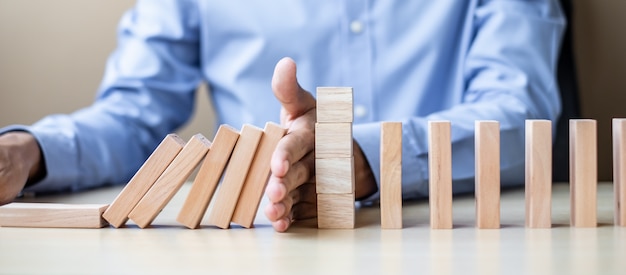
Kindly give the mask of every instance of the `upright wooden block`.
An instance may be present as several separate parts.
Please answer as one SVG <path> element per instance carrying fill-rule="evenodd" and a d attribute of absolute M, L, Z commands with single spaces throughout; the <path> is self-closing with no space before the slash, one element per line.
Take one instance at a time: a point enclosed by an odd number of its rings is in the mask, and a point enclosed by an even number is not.
<path fill-rule="evenodd" d="M 317 87 L 317 104 L 316 108 L 317 114 L 317 122 L 324 122 L 322 123 L 331 122 L 333 123 L 338 122 L 353 122 L 353 89 L 350 87 Z"/>
<path fill-rule="evenodd" d="M 353 193 L 355 186 L 354 163 L 354 157 L 349 157 L 347 158 L 333 158 L 315 159 L 316 166 L 315 167 L 316 171 L 315 175 L 316 179 L 316 193 L 327 193 L 342 194 Z"/>
<path fill-rule="evenodd" d="M 177 134 L 169 134 L 163 140 L 120 193 L 103 214 L 103 218 L 109 222 L 113 226 L 117 228 L 123 225 L 127 222 L 129 214 L 141 199 L 148 191 L 167 167 L 182 149 L 185 143 Z"/>
<path fill-rule="evenodd" d="M 206 154 L 211 144 L 205 137 L 200 134 L 195 134 L 187 143 L 181 151 L 146 194 L 129 214 L 129 218 L 142 228 L 149 226 L 156 217 L 176 193 L 198 164 Z"/>
<path fill-rule="evenodd" d="M 45 203 L 11 203 L 0 207 L 0 227 L 31 227 L 54 228 L 101 228 L 109 224 L 101 217 L 108 205 L 104 204 L 67 204 Z"/>
<path fill-rule="evenodd" d="M 626 227 L 626 119 L 622 118 L 616 118 L 612 120 L 613 126 L 613 161 L 614 185 L 615 207 L 614 217 L 615 225 Z"/>
<path fill-rule="evenodd" d="M 354 204 L 355 200 L 354 193 L 349 194 L 317 194 L 317 198 L 318 204 L 317 203 L 318 219 L 318 228 L 325 229 L 353 229 L 355 226 L 355 208 Z"/>
<path fill-rule="evenodd" d="M 275 123 L 268 122 L 266 125 L 251 166 L 245 181 L 238 201 L 234 211 L 232 221 L 244 227 L 248 228 L 252 227 L 260 203 L 270 174 L 270 163 L 271 157 L 278 143 L 286 133 L 286 129 Z"/>
<path fill-rule="evenodd" d="M 451 153 L 451 125 L 449 121 L 429 121 L 429 193 L 430 215 L 430 223 L 432 229 L 451 229 L 453 226 L 452 211 L 452 176 Z"/>
<path fill-rule="evenodd" d="M 526 138 L 525 141 L 525 182 L 526 226 L 530 228 L 551 228 L 551 221 L 552 165 L 552 124 L 550 120 L 526 120 L 525 129 Z"/>
<path fill-rule="evenodd" d="M 177 218 L 178 222 L 191 229 L 197 228 L 201 221 L 213 196 L 224 169 L 230 157 L 234 147 L 240 135 L 237 130 L 227 125 L 221 125 L 216 134 L 210 149 L 205 158 L 196 176 L 189 193 Z"/>
<path fill-rule="evenodd" d="M 476 177 L 475 189 L 476 201 L 476 220 L 478 229 L 496 229 L 500 227 L 500 141 L 499 122 L 495 121 L 475 121 L 475 155 L 476 159 L 475 163 Z"/>
<path fill-rule="evenodd" d="M 232 217 L 244 183 L 263 132 L 263 130 L 251 125 L 244 125 L 228 165 L 226 169 L 222 183 L 214 202 L 212 210 L 209 215 L 208 220 L 209 223 L 224 229 L 229 228 Z"/>
<path fill-rule="evenodd" d="M 570 216 L 571 225 L 575 227 L 597 227 L 597 150 L 596 121 L 591 119 L 572 119 L 569 124 L 570 130 L 570 201 L 571 205 Z"/>
<path fill-rule="evenodd" d="M 348 158 L 353 156 L 352 123 L 316 123 L 315 142 L 315 157 L 319 159 L 324 158 Z"/>
<path fill-rule="evenodd" d="M 383 122 L 381 125 L 381 143 L 380 152 L 381 156 L 380 163 L 380 197 L 381 219 L 381 227 L 384 229 L 401 229 L 402 227 L 402 141 L 402 123 L 398 122 Z"/>

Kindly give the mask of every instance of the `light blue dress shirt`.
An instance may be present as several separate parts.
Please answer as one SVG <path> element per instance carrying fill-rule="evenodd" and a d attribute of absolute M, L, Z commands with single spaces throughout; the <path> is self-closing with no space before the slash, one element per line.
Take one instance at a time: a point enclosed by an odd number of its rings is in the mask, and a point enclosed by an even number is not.
<path fill-rule="evenodd" d="M 450 120 L 452 124 L 452 143 L 454 192 L 474 190 L 474 121 L 479 120 L 498 120 L 501 128 L 501 179 L 503 185 L 523 183 L 524 173 L 524 120 L 538 118 L 555 120 L 561 112 L 555 71 L 561 36 L 566 23 L 557 2 L 548 0 L 423 0 L 401 1 L 326 0 L 310 1 L 278 0 L 270 1 L 148 0 L 137 2 L 136 6 L 124 15 L 119 26 L 119 44 L 108 60 L 105 76 L 93 105 L 69 115 L 51 115 L 31 126 L 9 126 L 2 131 L 19 129 L 33 132 L 43 149 L 47 172 L 44 180 L 30 187 L 28 191 L 78 190 L 101 185 L 127 182 L 167 133 L 174 131 L 188 120 L 193 111 L 195 89 L 203 81 L 207 81 L 220 125 L 224 123 L 237 127 L 247 122 L 262 127 L 268 121 L 279 121 L 279 102 L 274 98 L 270 85 L 274 66 L 281 57 L 291 56 L 298 65 L 298 78 L 302 87 L 314 93 L 317 86 L 349 86 L 354 88 L 355 119 L 354 134 L 378 179 L 380 121 L 401 121 L 403 125 L 403 192 L 405 198 L 428 196 L 427 121 L 432 120 Z"/>

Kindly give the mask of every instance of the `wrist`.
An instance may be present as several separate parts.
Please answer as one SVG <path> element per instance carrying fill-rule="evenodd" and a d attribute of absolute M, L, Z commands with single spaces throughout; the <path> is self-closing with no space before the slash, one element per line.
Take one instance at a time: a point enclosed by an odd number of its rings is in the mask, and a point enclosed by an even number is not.
<path fill-rule="evenodd" d="M 375 176 L 363 152 L 358 144 L 354 141 L 353 148 L 354 155 L 355 183 L 355 196 L 356 200 L 361 200 L 366 198 L 377 192 L 378 188 L 376 183 Z"/>

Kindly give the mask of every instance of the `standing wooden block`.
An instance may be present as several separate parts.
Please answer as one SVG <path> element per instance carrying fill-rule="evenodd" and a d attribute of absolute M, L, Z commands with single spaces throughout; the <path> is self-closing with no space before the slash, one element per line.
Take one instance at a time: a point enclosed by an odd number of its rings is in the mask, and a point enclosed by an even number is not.
<path fill-rule="evenodd" d="M 476 213 L 477 227 L 480 229 L 496 229 L 500 227 L 500 143 L 499 122 L 495 121 L 475 121 L 475 155 L 476 159 L 475 163 L 476 175 L 475 191 L 476 199 Z"/>
<path fill-rule="evenodd" d="M 354 193 L 348 194 L 317 194 L 318 227 L 322 229 L 353 229 L 355 226 L 355 208 L 354 204 L 355 200 Z"/>
<path fill-rule="evenodd" d="M 45 203 L 11 203 L 0 207 L 0 227 L 30 227 L 53 228 L 101 228 L 109 224 L 101 217 L 108 205 L 104 204 L 79 204 L 75 205 L 67 204 Z"/>
<path fill-rule="evenodd" d="M 316 171 L 315 175 L 316 179 L 316 193 L 327 193 L 342 194 L 353 193 L 355 188 L 354 161 L 353 157 L 347 158 L 335 158 L 315 159 L 316 166 L 315 167 Z"/>
<path fill-rule="evenodd" d="M 346 158 L 353 157 L 353 146 L 352 127 L 352 123 L 316 123 L 315 142 L 315 157 L 319 159 L 324 158 Z"/>
<path fill-rule="evenodd" d="M 596 121 L 591 119 L 572 119 L 569 124 L 570 130 L 570 201 L 571 205 L 570 216 L 571 225 L 575 227 L 597 227 L 597 150 Z"/>
<path fill-rule="evenodd" d="M 551 222 L 552 166 L 552 124 L 550 120 L 526 120 L 525 131 L 526 136 L 525 143 L 525 201 L 526 207 L 525 211 L 526 215 L 526 226 L 530 228 L 551 228 Z"/>
<path fill-rule="evenodd" d="M 205 158 L 196 176 L 189 193 L 177 218 L 178 222 L 191 229 L 197 228 L 201 221 L 213 196 L 218 183 L 222 175 L 224 168 L 230 157 L 234 147 L 240 135 L 237 130 L 227 125 L 221 125 L 216 134 L 210 149 Z"/>
<path fill-rule="evenodd" d="M 429 193 L 430 215 L 430 223 L 432 229 L 452 229 L 453 225 L 452 212 L 452 176 L 451 153 L 451 125 L 449 121 L 429 121 Z"/>
<path fill-rule="evenodd" d="M 222 183 L 214 202 L 212 210 L 208 218 L 209 223 L 224 229 L 229 228 L 232 217 L 244 183 L 263 132 L 263 130 L 251 125 L 244 125 L 228 165 L 226 169 Z"/>
<path fill-rule="evenodd" d="M 384 229 L 402 229 L 402 160 L 402 123 L 398 122 L 383 122 L 381 125 L 381 144 L 380 151 L 381 155 L 380 164 L 380 197 L 381 219 L 381 227 Z"/>
<path fill-rule="evenodd" d="M 113 226 L 117 228 L 123 225 L 127 222 L 129 214 L 141 199 L 148 191 L 167 167 L 182 149 L 185 143 L 177 134 L 169 134 L 163 140 L 120 193 L 103 214 L 103 218 L 109 222 Z"/>
<path fill-rule="evenodd" d="M 353 122 L 353 89 L 350 87 L 317 87 L 317 104 L 316 108 L 317 116 L 317 122 Z"/>
<path fill-rule="evenodd" d="M 278 143 L 286 133 L 286 129 L 275 123 L 267 122 L 251 166 L 245 181 L 238 201 L 234 211 L 232 221 L 246 228 L 251 228 L 253 224 L 260 203 L 270 174 L 270 163 L 272 155 Z"/>
<path fill-rule="evenodd" d="M 153 221 L 179 189 L 208 151 L 211 144 L 205 137 L 200 134 L 195 134 L 187 143 L 178 155 L 166 169 L 146 194 L 139 202 L 129 215 L 129 218 L 135 222 L 140 228 L 144 228 L 150 225 Z"/>
<path fill-rule="evenodd" d="M 615 210 L 614 215 L 615 225 L 626 227 L 626 119 L 622 118 L 616 118 L 612 120 L 613 126 L 613 163 L 615 203 Z"/>

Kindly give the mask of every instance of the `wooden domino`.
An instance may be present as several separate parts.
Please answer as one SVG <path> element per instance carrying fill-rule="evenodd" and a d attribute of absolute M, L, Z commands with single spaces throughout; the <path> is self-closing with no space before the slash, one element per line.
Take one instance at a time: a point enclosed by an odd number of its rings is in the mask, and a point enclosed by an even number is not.
<path fill-rule="evenodd" d="M 243 185 L 263 132 L 260 128 L 250 125 L 244 125 L 241 130 L 240 137 L 235 147 L 225 172 L 223 180 L 217 194 L 211 211 L 207 221 L 211 224 L 224 229 L 229 228 L 233 213 L 241 193 Z"/>
<path fill-rule="evenodd" d="M 185 143 L 177 134 L 169 134 L 164 138 L 160 144 L 136 173 L 103 214 L 103 218 L 109 222 L 113 226 L 117 228 L 123 225 L 127 222 L 129 214 L 141 199 L 148 191 L 167 167 L 182 149 Z"/>
<path fill-rule="evenodd" d="M 206 211 L 227 163 L 230 157 L 234 147 L 239 137 L 239 132 L 235 129 L 227 125 L 221 125 L 216 134 L 210 149 L 201 165 L 186 199 L 176 220 L 190 229 L 194 229 L 198 227 Z"/>
<path fill-rule="evenodd" d="M 475 124 L 475 184 L 476 208 L 476 221 L 478 229 L 496 229 L 500 227 L 500 143 L 499 122 L 495 121 L 476 121 Z"/>
<path fill-rule="evenodd" d="M 353 91 L 351 87 L 317 87 L 317 97 L 316 95 L 317 105 L 316 111 L 317 113 L 317 122 L 327 123 L 344 122 L 353 122 Z"/>
<path fill-rule="evenodd" d="M 158 179 L 146 194 L 129 214 L 129 218 L 137 224 L 141 228 L 148 227 L 175 194 L 179 190 L 209 149 L 211 144 L 205 137 L 200 134 L 196 134 L 190 139 L 177 156 Z"/>
<path fill-rule="evenodd" d="M 353 156 L 352 123 L 316 123 L 315 142 L 315 158 L 348 158 Z"/>
<path fill-rule="evenodd" d="M 278 143 L 286 133 L 286 129 L 277 124 L 271 122 L 266 124 L 263 134 L 259 143 L 256 155 L 255 155 L 242 189 L 241 194 L 234 211 L 232 221 L 246 228 L 252 227 L 260 203 L 270 174 L 270 163 L 271 157 Z"/>
<path fill-rule="evenodd" d="M 614 204 L 615 206 L 614 219 L 615 225 L 626 227 L 626 119 L 622 118 L 616 118 L 612 120 L 613 136 L 613 162 L 614 184 L 614 196 L 615 200 Z"/>
<path fill-rule="evenodd" d="M 570 133 L 570 201 L 571 205 L 570 216 L 570 222 L 573 227 L 597 227 L 597 150 L 596 121 L 591 119 L 573 119 L 569 121 Z"/>
<path fill-rule="evenodd" d="M 355 200 L 354 193 L 348 194 L 317 194 L 318 227 L 322 229 L 353 229 L 355 226 L 355 208 L 354 204 Z"/>
<path fill-rule="evenodd" d="M 101 217 L 108 205 L 104 204 L 69 204 L 47 203 L 23 203 L 15 202 L 0 207 L 0 227 L 29 227 L 52 228 L 101 228 L 109 224 Z"/>
<path fill-rule="evenodd" d="M 449 121 L 430 121 L 429 124 L 429 193 L 430 217 L 431 229 L 450 229 L 453 227 L 452 216 L 452 177 L 451 154 L 451 126 Z"/>
<path fill-rule="evenodd" d="M 525 129 L 526 138 L 525 141 L 525 158 L 526 162 L 525 167 L 525 210 L 526 214 L 525 219 L 526 226 L 530 228 L 550 228 L 551 224 L 552 162 L 552 124 L 550 120 L 526 120 Z"/>
<path fill-rule="evenodd" d="M 402 188 L 401 184 L 402 176 L 402 123 L 398 122 L 383 122 L 381 125 L 381 143 L 380 152 L 381 156 L 380 167 L 380 198 L 381 220 L 381 227 L 384 229 L 402 229 Z"/>
<path fill-rule="evenodd" d="M 354 167 L 354 160 L 351 156 L 347 158 L 329 158 L 317 159 L 315 160 L 316 166 L 316 193 L 331 193 L 340 194 L 353 193 L 355 188 Z"/>

